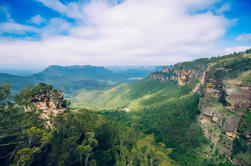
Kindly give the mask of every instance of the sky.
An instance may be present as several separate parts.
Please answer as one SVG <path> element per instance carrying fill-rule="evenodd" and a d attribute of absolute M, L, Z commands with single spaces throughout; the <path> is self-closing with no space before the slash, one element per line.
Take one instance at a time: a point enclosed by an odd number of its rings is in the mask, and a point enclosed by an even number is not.
<path fill-rule="evenodd" d="M 245 50 L 251 47 L 251 0 L 0 0 L 0 68 L 20 68 L 24 69 L 33 68 L 43 68 L 49 65 L 96 65 L 100 66 L 119 65 L 125 66 L 140 65 L 170 65 L 178 62 L 187 61 L 199 58 L 217 56 Z"/>

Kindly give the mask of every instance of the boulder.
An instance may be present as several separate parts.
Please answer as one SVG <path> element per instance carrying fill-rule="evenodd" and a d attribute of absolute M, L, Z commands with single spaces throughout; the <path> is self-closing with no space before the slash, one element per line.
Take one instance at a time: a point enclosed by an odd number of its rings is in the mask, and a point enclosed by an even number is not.
<path fill-rule="evenodd" d="M 227 132 L 237 132 L 238 129 L 241 121 L 241 118 L 229 118 L 225 120 L 223 126 L 223 130 Z"/>
<path fill-rule="evenodd" d="M 246 86 L 232 85 L 225 85 L 224 87 L 225 95 L 225 99 L 230 105 L 232 109 L 236 109 L 241 108 L 248 110 L 250 110 L 251 108 L 251 87 Z"/>

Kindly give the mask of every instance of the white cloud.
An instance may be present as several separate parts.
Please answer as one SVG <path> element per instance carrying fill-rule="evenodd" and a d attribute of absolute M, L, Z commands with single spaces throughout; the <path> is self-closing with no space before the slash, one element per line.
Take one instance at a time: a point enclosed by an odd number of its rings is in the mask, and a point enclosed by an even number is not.
<path fill-rule="evenodd" d="M 66 5 L 62 3 L 58 0 L 37 0 L 37 1 L 42 3 L 43 4 L 47 7 L 59 12 L 71 18 L 78 18 L 78 19 L 82 18 L 82 14 L 80 10 L 81 10 L 82 4 L 80 3 L 69 3 Z"/>
<path fill-rule="evenodd" d="M 246 51 L 244 50 L 251 49 L 251 46 L 237 46 L 239 47 L 234 47 L 226 48 L 217 52 L 217 55 L 226 55 L 236 52 L 236 53 Z"/>
<path fill-rule="evenodd" d="M 24 25 L 13 22 L 8 22 L 4 23 L 1 23 L 0 26 L 0 34 L 3 33 L 8 32 L 6 33 L 22 34 L 26 34 L 28 32 L 36 32 L 40 31 L 36 28 L 32 26 Z"/>
<path fill-rule="evenodd" d="M 71 27 L 71 24 L 65 20 L 64 19 L 56 18 L 52 18 L 51 20 L 50 18 L 48 25 L 44 27 L 41 30 L 40 28 L 40 33 L 43 38 L 52 38 L 58 35 L 65 34 L 67 34 Z"/>
<path fill-rule="evenodd" d="M 213 12 L 208 11 L 204 13 L 195 13 L 198 10 L 210 8 L 217 0 L 157 0 L 126 0 L 122 3 L 118 5 L 112 5 L 104 0 L 95 0 L 88 4 L 75 3 L 63 4 L 57 0 L 38 0 L 48 7 L 61 13 L 66 16 L 77 20 L 78 25 L 73 26 L 66 21 L 58 18 L 49 21 L 49 25 L 39 31 L 43 37 L 41 41 L 24 41 L 0 42 L 0 55 L 1 63 L 18 63 L 42 65 L 57 64 L 65 65 L 80 64 L 105 65 L 140 65 L 172 64 L 181 61 L 189 60 L 201 57 L 211 56 L 220 39 L 225 33 L 231 22 L 222 15 L 214 15 Z M 67 36 L 59 35 L 66 32 Z"/>
<path fill-rule="evenodd" d="M 30 21 L 33 23 L 38 25 L 45 22 L 46 20 L 42 17 L 39 15 L 34 15 L 36 16 L 32 17 Z"/>
<path fill-rule="evenodd" d="M 240 42 L 251 42 L 251 33 L 246 33 L 248 34 L 243 34 L 237 37 L 236 40 Z"/>
<path fill-rule="evenodd" d="M 7 21 L 11 21 L 10 22 L 14 20 L 12 19 L 7 6 L 0 6 L 0 15 L 2 13 Z"/>
<path fill-rule="evenodd" d="M 231 8 L 230 4 L 226 3 L 227 4 L 224 4 L 218 9 L 216 11 L 217 14 L 221 14 L 227 11 L 230 11 L 231 9 Z"/>

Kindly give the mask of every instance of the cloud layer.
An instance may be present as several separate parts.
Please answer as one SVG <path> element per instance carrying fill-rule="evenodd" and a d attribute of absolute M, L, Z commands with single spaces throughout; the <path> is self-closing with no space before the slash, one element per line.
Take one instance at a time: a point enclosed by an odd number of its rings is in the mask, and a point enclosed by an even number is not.
<path fill-rule="evenodd" d="M 237 41 L 242 42 L 250 42 L 251 40 L 251 33 L 247 33 L 249 34 L 244 34 L 240 35 L 237 37 Z"/>
<path fill-rule="evenodd" d="M 87 4 L 74 2 L 74 3 L 63 4 L 57 0 L 36 0 L 47 7 L 60 13 L 63 17 L 47 20 L 47 25 L 38 29 L 35 25 L 46 22 L 39 14 L 30 19 L 34 24 L 34 26 L 23 25 L 13 22 L 7 22 L 1 25 L 0 33 L 24 33 L 33 32 L 40 36 L 41 40 L 34 41 L 24 39 L 20 40 L 12 40 L 4 39 L 0 40 L 0 63 L 5 64 L 19 64 L 45 66 L 50 64 L 71 65 L 75 64 L 108 65 L 150 65 L 171 64 L 182 61 L 194 59 L 200 57 L 212 56 L 214 54 L 220 39 L 223 37 L 232 22 L 224 17 L 224 15 L 217 13 L 229 10 L 228 6 L 224 6 L 216 11 L 212 11 L 208 9 L 217 1 L 213 0 L 157 0 L 126 0 L 122 3 L 118 4 L 109 2 L 104 0 L 95 0 Z M 74 20 L 74 22 L 70 22 L 68 19 Z"/>

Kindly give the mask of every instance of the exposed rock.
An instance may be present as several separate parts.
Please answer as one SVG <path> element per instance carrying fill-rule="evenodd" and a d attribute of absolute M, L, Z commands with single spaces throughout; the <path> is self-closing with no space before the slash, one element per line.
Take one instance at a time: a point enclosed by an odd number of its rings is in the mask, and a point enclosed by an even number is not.
<path fill-rule="evenodd" d="M 217 100 L 221 100 L 223 98 L 222 83 L 222 82 L 217 81 L 213 79 L 207 79 L 205 84 L 205 88 L 204 93 L 206 98 L 216 99 Z"/>
<path fill-rule="evenodd" d="M 218 123 L 219 122 L 219 118 L 216 116 L 215 115 L 212 119 L 213 122 Z"/>
<path fill-rule="evenodd" d="M 229 118 L 224 121 L 223 130 L 227 132 L 237 132 L 238 129 L 241 121 L 241 118 Z"/>
<path fill-rule="evenodd" d="M 237 137 L 237 133 L 233 132 L 226 132 L 226 134 L 229 138 L 233 139 Z"/>
<path fill-rule="evenodd" d="M 201 114 L 202 112 L 203 114 L 211 117 L 216 116 L 219 114 L 217 108 L 210 106 L 203 106 L 205 105 L 201 106 L 200 107 Z"/>
<path fill-rule="evenodd" d="M 251 128 L 250 123 L 244 122 L 245 113 L 251 110 L 251 88 L 250 75 L 243 75 L 243 73 L 251 72 L 248 60 L 250 53 L 242 55 L 248 59 L 243 59 L 242 63 L 238 62 L 235 63 L 234 58 L 232 55 L 227 59 L 220 59 L 216 61 L 213 59 L 206 64 L 194 62 L 183 63 L 176 65 L 167 67 L 163 67 L 161 71 L 153 73 L 149 76 L 152 79 L 167 81 L 171 80 L 176 81 L 180 86 L 189 85 L 193 90 L 193 92 L 200 95 L 200 102 L 198 108 L 201 114 L 197 117 L 200 125 L 204 131 L 206 137 L 210 138 L 210 139 L 219 150 L 230 156 L 232 148 L 232 140 L 237 137 L 244 137 L 251 144 Z M 219 138 L 221 138 L 228 142 L 227 144 L 222 142 L 217 145 Z M 244 163 L 239 165 L 245 165 Z"/>
<path fill-rule="evenodd" d="M 50 119 L 51 117 L 55 117 L 63 113 L 67 110 L 65 101 L 64 100 L 64 96 L 62 92 L 58 90 L 54 90 L 48 89 L 48 90 L 41 92 L 40 92 L 36 94 L 31 97 L 30 101 L 33 105 L 37 111 L 42 111 L 41 116 L 41 118 L 47 120 L 46 125 L 50 127 L 51 127 Z M 29 110 L 28 108 L 27 110 Z"/>
<path fill-rule="evenodd" d="M 198 82 L 204 83 L 205 76 L 205 72 L 197 72 L 194 70 L 188 69 L 190 70 L 181 69 L 183 70 L 178 70 L 176 69 L 172 66 L 162 67 L 162 70 L 157 72 L 151 73 L 149 76 L 149 78 L 157 80 L 166 81 L 170 80 L 177 81 L 179 85 L 183 86 L 191 83 L 191 81 L 196 79 L 200 81 Z"/>
<path fill-rule="evenodd" d="M 229 82 L 226 82 L 224 85 L 225 99 L 230 105 L 232 109 L 236 109 L 240 108 L 248 110 L 251 110 L 251 87 L 247 86 L 242 86 L 234 84 L 229 84 Z"/>

